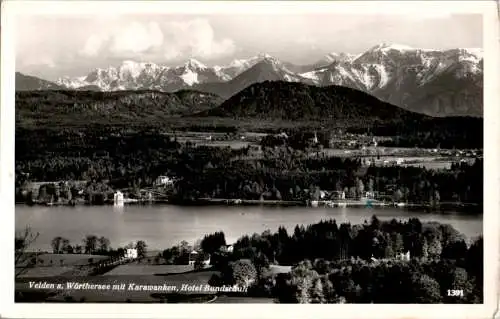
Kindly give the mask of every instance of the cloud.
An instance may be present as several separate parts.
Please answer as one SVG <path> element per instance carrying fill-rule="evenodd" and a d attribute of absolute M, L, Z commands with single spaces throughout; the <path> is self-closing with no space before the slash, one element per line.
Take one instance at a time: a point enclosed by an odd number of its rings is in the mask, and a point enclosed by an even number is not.
<path fill-rule="evenodd" d="M 221 57 L 233 54 L 236 48 L 234 42 L 228 38 L 217 40 L 213 29 L 209 22 L 203 19 L 196 19 L 188 21 L 176 21 L 170 22 L 165 24 L 166 38 L 166 49 L 164 56 L 167 60 L 172 59 L 185 54 L 195 57 L 208 59 Z"/>
<path fill-rule="evenodd" d="M 138 53 L 145 52 L 151 48 L 160 47 L 163 43 L 163 35 L 159 25 L 155 22 L 150 22 L 147 26 L 136 22 L 134 22 L 113 36 L 110 47 L 111 52 L 118 54 L 129 53 Z"/>
<path fill-rule="evenodd" d="M 217 58 L 233 54 L 235 50 L 235 43 L 230 38 L 216 39 L 215 33 L 209 22 L 203 19 L 160 22 L 134 22 L 95 33 L 86 39 L 85 43 L 80 51 L 81 55 L 89 57 L 129 58 L 140 59 L 151 58 L 165 60 L 175 60 L 186 55 L 199 58 L 208 59 Z"/>
<path fill-rule="evenodd" d="M 159 48 L 163 43 L 163 34 L 157 22 L 150 22 L 146 24 L 137 22 L 133 22 L 127 25 L 118 27 L 111 29 L 107 32 L 102 32 L 97 34 L 93 34 L 87 39 L 83 48 L 80 52 L 82 55 L 93 57 L 99 55 L 122 56 L 132 55 L 134 57 L 153 48 Z"/>
<path fill-rule="evenodd" d="M 81 52 L 83 55 L 90 56 L 96 56 L 99 52 L 103 43 L 103 42 L 107 39 L 103 37 L 98 35 L 91 35 L 87 40 Z"/>

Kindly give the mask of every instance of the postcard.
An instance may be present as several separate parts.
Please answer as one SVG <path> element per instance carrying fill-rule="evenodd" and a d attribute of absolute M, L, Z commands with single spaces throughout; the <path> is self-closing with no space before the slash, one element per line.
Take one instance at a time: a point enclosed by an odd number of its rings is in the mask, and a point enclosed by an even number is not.
<path fill-rule="evenodd" d="M 2 3 L 1 188 L 5 254 L 2 275 L 2 317 L 169 317 L 176 318 L 381 317 L 492 318 L 498 303 L 499 129 L 498 91 L 499 66 L 498 19 L 494 3 L 483 1 L 410 2 L 264 1 L 140 1 L 7 1 Z"/>

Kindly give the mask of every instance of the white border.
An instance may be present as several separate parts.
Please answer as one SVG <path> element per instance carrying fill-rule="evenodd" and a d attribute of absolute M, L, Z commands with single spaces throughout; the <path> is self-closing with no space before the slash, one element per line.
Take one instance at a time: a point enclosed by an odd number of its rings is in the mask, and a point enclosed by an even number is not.
<path fill-rule="evenodd" d="M 0 234 L 5 253 L 2 259 L 0 275 L 1 288 L 0 303 L 1 317 L 74 318 L 102 317 L 119 318 L 124 316 L 132 318 L 158 317 L 179 318 L 257 318 L 301 318 L 363 317 L 378 318 L 401 317 L 462 318 L 492 318 L 496 312 L 499 257 L 498 232 L 499 198 L 499 150 L 500 141 L 499 82 L 500 69 L 499 58 L 500 54 L 497 9 L 494 1 L 410 1 L 404 1 L 300 2 L 277 2 L 271 1 L 243 2 L 209 1 L 197 2 L 95 1 L 3 1 L 2 5 L 1 70 L 1 100 L 0 201 L 4 220 L 1 224 Z M 485 126 L 484 167 L 484 214 L 483 218 L 485 247 L 485 297 L 483 305 L 272 305 L 189 305 L 163 304 L 143 305 L 121 304 L 86 304 L 82 305 L 68 304 L 55 305 L 49 304 L 13 304 L 14 277 L 13 273 L 14 201 L 14 76 L 15 72 L 14 31 L 15 14 L 107 14 L 178 13 L 205 14 L 214 13 L 246 13 L 301 14 L 312 13 L 391 14 L 423 14 L 430 11 L 469 14 L 475 13 L 483 14 L 484 54 L 484 122 Z"/>

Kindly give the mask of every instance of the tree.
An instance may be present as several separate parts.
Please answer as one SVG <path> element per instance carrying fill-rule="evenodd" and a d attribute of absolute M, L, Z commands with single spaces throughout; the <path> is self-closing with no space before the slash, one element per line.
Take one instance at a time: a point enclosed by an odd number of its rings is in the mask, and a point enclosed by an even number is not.
<path fill-rule="evenodd" d="M 136 243 L 135 249 L 137 249 L 138 258 L 141 259 L 145 257 L 146 255 L 147 250 L 147 246 L 145 242 L 146 241 L 140 240 Z"/>
<path fill-rule="evenodd" d="M 65 238 L 63 238 L 61 246 L 62 246 L 62 252 L 65 253 L 69 254 L 73 253 L 73 248 L 70 244 L 69 240 Z"/>
<path fill-rule="evenodd" d="M 56 237 L 52 239 L 51 244 L 53 251 L 54 254 L 59 254 L 61 251 L 63 238 L 59 236 Z"/>
<path fill-rule="evenodd" d="M 254 283 L 257 278 L 257 272 L 254 266 L 250 260 L 246 259 L 241 259 L 237 261 L 230 264 L 230 272 L 231 274 L 229 279 L 231 283 L 243 288 L 247 288 Z"/>
<path fill-rule="evenodd" d="M 222 247 L 226 245 L 226 242 L 224 232 L 220 231 L 221 232 L 216 232 L 212 234 L 204 236 L 203 240 L 201 242 L 201 249 L 206 253 L 212 254 L 217 251 Z"/>
<path fill-rule="evenodd" d="M 428 254 L 429 258 L 437 258 L 441 256 L 442 251 L 442 247 L 441 242 L 438 238 L 435 238 L 429 242 L 428 243 Z"/>
<path fill-rule="evenodd" d="M 483 238 L 481 235 L 470 247 L 467 253 L 466 262 L 466 269 L 469 277 L 475 277 L 476 288 L 480 293 L 482 299 L 483 285 L 484 280 L 483 265 L 484 257 L 483 248 Z"/>
<path fill-rule="evenodd" d="M 442 251 L 441 256 L 442 259 L 455 259 L 459 260 L 461 259 L 465 259 L 467 255 L 467 245 L 465 241 L 463 240 L 459 240 L 451 242 L 450 242 L 445 245 Z"/>
<path fill-rule="evenodd" d="M 188 242 L 184 240 L 180 243 L 179 247 L 179 251 L 180 255 L 183 255 L 190 252 L 191 250 L 191 248 Z"/>
<path fill-rule="evenodd" d="M 194 264 L 194 270 L 200 270 L 204 268 L 204 262 L 208 256 L 209 255 L 202 252 L 197 254 Z"/>
<path fill-rule="evenodd" d="M 77 254 L 81 254 L 83 250 L 83 247 L 80 245 L 75 245 L 74 250 L 75 253 Z"/>
<path fill-rule="evenodd" d="M 294 302 L 301 303 L 311 303 L 313 300 L 313 296 L 315 302 L 321 302 L 324 300 L 323 289 L 322 285 L 315 280 L 320 279 L 318 273 L 312 269 L 312 265 L 310 261 L 305 260 L 292 269 L 291 278 L 288 284 L 290 290 L 295 292 L 295 298 Z"/>
<path fill-rule="evenodd" d="M 27 225 L 24 231 L 15 235 L 15 278 L 17 278 L 21 275 L 26 272 L 28 268 L 32 266 L 32 259 L 30 255 L 26 253 L 26 250 L 35 242 L 39 235 L 39 233 L 33 233 L 30 227 Z"/>
<path fill-rule="evenodd" d="M 391 232 L 392 251 L 397 254 L 398 253 L 402 253 L 404 250 L 404 243 L 402 234 L 394 232 L 392 234 Z"/>
<path fill-rule="evenodd" d="M 83 241 L 85 253 L 88 254 L 94 254 L 96 250 L 97 244 L 97 237 L 94 235 L 87 235 Z"/>
<path fill-rule="evenodd" d="M 363 196 L 364 191 L 365 189 L 363 181 L 360 179 L 358 179 L 357 184 L 357 189 L 358 195 L 359 197 Z"/>
<path fill-rule="evenodd" d="M 370 224 L 372 228 L 372 229 L 376 230 L 380 229 L 381 225 L 381 224 L 380 220 L 375 216 L 377 215 L 373 215 L 371 219 L 371 224 Z"/>
<path fill-rule="evenodd" d="M 110 242 L 108 238 L 102 236 L 98 239 L 98 243 L 99 251 L 102 253 L 106 252 L 109 250 L 110 246 Z"/>
<path fill-rule="evenodd" d="M 471 293 L 473 288 L 469 280 L 468 279 L 468 275 L 465 269 L 460 267 L 458 267 L 454 269 L 452 277 L 452 284 L 450 288 L 451 289 L 457 290 L 461 290 L 464 292 L 464 296 L 466 297 Z"/>
<path fill-rule="evenodd" d="M 403 197 L 403 194 L 399 188 L 397 188 L 394 192 L 393 197 L 393 201 L 397 203 L 398 202 L 400 202 Z"/>
<path fill-rule="evenodd" d="M 413 299 L 415 303 L 440 303 L 442 299 L 439 283 L 434 279 L 425 274 L 421 275 L 416 273 L 413 278 L 412 291 L 413 289 Z"/>
<path fill-rule="evenodd" d="M 320 277 L 318 277 L 314 279 L 313 284 L 310 290 L 311 302 L 312 303 L 325 303 L 324 288 Z"/>

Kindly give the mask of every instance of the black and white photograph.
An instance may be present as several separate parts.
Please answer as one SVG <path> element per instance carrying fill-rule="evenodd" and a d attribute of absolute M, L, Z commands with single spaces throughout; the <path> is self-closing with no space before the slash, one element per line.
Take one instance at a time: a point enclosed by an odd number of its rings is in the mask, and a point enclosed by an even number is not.
<path fill-rule="evenodd" d="M 429 9 L 415 13 L 408 11 L 329 10 L 327 0 L 316 10 L 290 10 L 308 3 L 286 1 L 263 5 L 262 1 L 230 3 L 210 7 L 210 1 L 177 3 L 175 11 L 159 0 L 152 11 L 112 10 L 109 3 L 98 12 L 18 10 L 11 16 L 15 76 L 9 88 L 13 101 L 8 121 L 12 120 L 12 148 L 1 153 L 12 156 L 13 167 L 2 165 L 3 174 L 11 173 L 12 227 L 14 257 L 12 302 L 16 304 L 206 304 L 485 304 L 485 281 L 495 285 L 498 280 L 485 274 L 485 242 L 486 227 L 499 228 L 487 214 L 498 215 L 498 199 L 495 207 L 486 206 L 486 191 L 498 197 L 497 185 L 485 183 L 485 178 L 498 179 L 497 171 L 486 172 L 487 150 L 499 138 L 485 133 L 486 119 L 486 13 Z M 497 256 L 489 260 L 496 270 Z M 198 4 L 207 9 L 191 9 Z"/>

